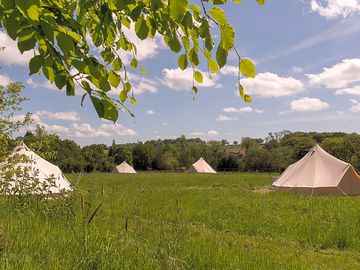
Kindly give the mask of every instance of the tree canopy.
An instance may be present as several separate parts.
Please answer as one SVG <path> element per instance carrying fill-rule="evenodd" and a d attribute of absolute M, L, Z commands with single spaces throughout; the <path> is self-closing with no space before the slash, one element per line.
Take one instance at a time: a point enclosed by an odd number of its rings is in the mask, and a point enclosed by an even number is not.
<path fill-rule="evenodd" d="M 136 101 L 131 82 L 128 76 L 128 69 L 140 69 L 145 75 L 146 71 L 138 62 L 136 44 L 132 43 L 125 34 L 124 29 L 133 29 L 140 40 L 150 39 L 159 35 L 173 52 L 178 54 L 178 66 L 183 70 L 190 66 L 193 71 L 193 92 L 198 93 L 194 82 L 203 83 L 203 75 L 198 68 L 201 61 L 207 62 L 208 72 L 216 73 L 226 64 L 229 51 L 234 49 L 239 60 L 239 94 L 247 103 L 252 101 L 241 85 L 241 76 L 254 77 L 256 73 L 254 64 L 248 58 L 241 58 L 234 45 L 235 30 L 227 20 L 226 14 L 220 6 L 226 4 L 226 0 L 199 0 L 198 5 L 186 0 L 42 0 L 0 0 L 0 28 L 4 29 L 11 38 L 17 41 L 17 46 L 21 53 L 31 50 L 35 53 L 29 64 L 29 75 L 43 73 L 46 78 L 59 89 L 66 89 L 66 94 L 70 96 L 74 95 L 77 87 L 84 89 L 81 105 L 86 97 L 89 97 L 99 117 L 114 121 L 118 119 L 120 109 L 130 112 L 127 106 L 128 100 L 134 105 Z M 133 55 L 129 67 L 121 56 L 124 52 Z M 109 90 L 120 89 L 118 98 L 109 97 Z M 220 37 L 217 42 L 214 37 L 214 31 L 219 31 Z M 261 6 L 266 0 L 256 0 Z M 96 53 L 90 48 L 93 44 L 96 48 Z M 237 4 L 242 0 L 231 0 Z"/>
<path fill-rule="evenodd" d="M 302 132 L 292 133 L 288 131 L 270 133 L 265 139 L 245 137 L 241 139 L 241 143 L 231 145 L 224 140 L 220 141 L 210 141 L 206 142 L 198 138 L 186 138 L 182 136 L 176 139 L 152 140 L 134 143 L 118 144 L 114 141 L 110 146 L 102 144 L 94 144 L 81 147 L 73 141 L 68 139 L 62 140 L 59 136 L 47 133 L 38 129 L 34 131 L 28 131 L 22 139 L 29 147 L 58 166 L 65 172 L 78 172 L 82 171 L 89 172 L 111 172 L 116 165 L 126 161 L 137 170 L 157 170 L 185 171 L 197 160 L 202 156 L 216 171 L 236 171 L 281 172 L 291 164 L 299 160 L 317 143 L 332 155 L 352 164 L 355 168 L 360 169 L 360 134 L 349 134 L 338 132 L 312 132 L 308 133 Z"/>

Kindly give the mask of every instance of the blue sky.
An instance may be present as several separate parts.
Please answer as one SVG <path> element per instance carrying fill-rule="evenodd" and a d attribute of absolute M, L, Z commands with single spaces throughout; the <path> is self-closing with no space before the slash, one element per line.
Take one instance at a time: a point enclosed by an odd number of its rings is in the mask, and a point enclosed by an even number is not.
<path fill-rule="evenodd" d="M 35 75 L 29 78 L 27 63 L 33 54 L 29 53 L 20 56 L 15 45 L 4 33 L 0 31 L 0 46 L 6 46 L 6 50 L 0 56 L 0 83 L 4 84 L 10 81 L 22 81 L 25 86 L 24 95 L 31 99 L 24 104 L 24 112 L 33 112 L 35 122 L 44 124 L 48 131 L 57 133 L 63 138 L 71 138 L 83 145 L 91 143 L 110 143 L 114 139 L 119 143 L 132 142 L 140 140 L 177 137 L 181 135 L 188 137 L 199 137 L 206 140 L 215 139 L 240 140 L 244 136 L 265 137 L 269 132 L 280 131 L 285 129 L 293 131 L 333 131 L 360 132 L 359 122 L 360 118 L 360 0 L 268 0 L 265 6 L 258 6 L 255 0 L 243 0 L 241 4 L 230 3 L 224 7 L 230 23 L 234 26 L 236 33 L 236 47 L 242 55 L 255 61 L 258 75 L 253 79 L 244 79 L 242 83 L 253 98 L 253 103 L 245 104 L 237 94 L 236 56 L 230 53 L 229 64 L 218 74 L 206 79 L 193 100 L 191 92 L 191 75 L 189 71 L 181 72 L 177 67 L 177 56 L 168 50 L 160 38 L 140 42 L 130 30 L 128 37 L 137 45 L 141 64 L 148 70 L 147 76 L 132 70 L 130 79 L 134 85 L 138 104 L 130 106 L 135 118 L 123 112 L 116 124 L 98 118 L 90 102 L 86 100 L 84 108 L 80 106 L 81 96 L 69 97 L 49 84 L 42 75 Z M 199 68 L 205 70 L 204 65 Z"/>

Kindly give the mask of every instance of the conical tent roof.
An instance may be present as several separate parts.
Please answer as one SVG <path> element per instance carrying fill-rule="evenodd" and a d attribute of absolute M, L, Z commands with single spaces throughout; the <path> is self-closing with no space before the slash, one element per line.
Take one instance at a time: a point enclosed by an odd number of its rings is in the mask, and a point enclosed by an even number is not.
<path fill-rule="evenodd" d="M 187 173 L 216 173 L 216 172 L 202 157 L 192 165 L 186 172 Z"/>
<path fill-rule="evenodd" d="M 119 173 L 136 173 L 136 172 L 133 167 L 129 165 L 125 160 L 124 162 L 123 162 L 117 166 L 115 167 L 114 172 Z"/>
<path fill-rule="evenodd" d="M 303 193 L 324 195 L 328 195 L 332 194 L 336 195 L 356 195 L 360 194 L 360 177 L 352 165 L 336 158 L 325 151 L 318 145 L 316 145 L 299 161 L 289 166 L 283 173 L 272 185 L 276 187 L 297 191 Z"/>
<path fill-rule="evenodd" d="M 25 156 L 28 161 L 23 163 L 18 163 L 15 167 L 22 169 L 28 169 L 28 175 L 29 179 L 26 179 L 28 185 L 35 184 L 34 180 L 38 182 L 37 187 L 42 187 L 40 192 L 40 190 L 33 189 L 30 193 L 35 194 L 41 194 L 58 195 L 64 192 L 70 192 L 73 190 L 69 181 L 65 177 L 59 167 L 49 162 L 38 155 L 32 151 L 22 142 L 19 146 L 15 147 L 11 155 L 13 156 L 16 154 Z M 14 176 L 14 180 L 9 183 L 11 188 L 18 186 L 21 180 L 19 177 Z"/>

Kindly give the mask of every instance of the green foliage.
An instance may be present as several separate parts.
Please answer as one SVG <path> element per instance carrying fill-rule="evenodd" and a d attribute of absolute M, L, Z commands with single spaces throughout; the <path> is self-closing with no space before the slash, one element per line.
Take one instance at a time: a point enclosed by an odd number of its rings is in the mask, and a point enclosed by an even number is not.
<path fill-rule="evenodd" d="M 0 0 L 0 28 L 6 31 L 13 40 L 17 40 L 18 47 L 21 53 L 32 50 L 34 55 L 29 64 L 30 75 L 42 72 L 47 79 L 59 89 L 66 88 L 66 94 L 70 96 L 75 95 L 75 85 L 82 87 L 86 93 L 83 98 L 89 97 L 99 117 L 114 121 L 118 120 L 118 115 L 115 111 L 122 109 L 129 111 L 125 104 L 130 91 L 131 93 L 130 103 L 135 104 L 133 89 L 125 85 L 130 84 L 127 74 L 127 67 L 122 60 L 119 52 L 133 55 L 130 65 L 134 70 L 140 67 L 136 58 L 137 50 L 136 45 L 131 42 L 125 34 L 124 29 L 133 27 L 137 36 L 142 40 L 153 38 L 157 35 L 163 36 L 165 42 L 174 53 L 183 52 L 177 61 L 179 66 L 183 71 L 190 64 L 194 71 L 194 80 L 200 83 L 202 79 L 195 69 L 201 64 L 201 51 L 204 55 L 210 71 L 215 73 L 226 64 L 229 51 L 234 49 L 234 29 L 227 21 L 226 14 L 218 5 L 226 4 L 225 0 L 200 1 L 201 6 L 190 3 L 186 0 L 172 0 L 168 1 L 152 0 L 143 1 L 137 0 L 129 0 L 125 1 L 115 0 L 84 1 L 76 0 L 63 1 L 47 0 L 29 0 L 25 1 Z M 219 28 L 221 38 L 219 44 L 215 44 L 213 30 L 210 26 L 210 21 L 214 22 Z M 112 99 L 107 96 L 112 87 L 118 89 L 123 89 L 118 99 Z M 255 68 L 241 67 L 243 74 L 250 77 L 255 77 Z M 216 61 L 210 56 L 216 47 Z M 99 52 L 100 56 L 91 49 L 92 43 Z M 145 70 L 140 66 L 141 71 L 145 74 Z M 257 0 L 260 5 L 265 2 Z M 205 44 L 202 49 L 199 44 Z"/>
<path fill-rule="evenodd" d="M 221 171 L 239 171 L 282 172 L 291 164 L 299 160 L 318 142 L 324 149 L 336 157 L 350 163 L 360 170 L 360 135 L 356 134 L 334 133 L 321 133 L 313 132 L 309 133 L 297 132 L 293 133 L 286 131 L 271 133 L 264 139 L 246 137 L 242 138 L 240 145 L 236 140 L 231 146 L 226 140 L 205 142 L 199 139 L 188 139 L 183 136 L 176 139 L 154 140 L 143 142 L 124 144 L 118 144 L 114 142 L 110 147 L 103 144 L 95 144 L 81 147 L 71 140 L 61 140 L 57 135 L 49 134 L 39 126 L 34 132 L 28 131 L 24 137 L 17 139 L 22 140 L 36 152 L 61 168 L 64 172 L 78 172 L 82 171 L 91 172 L 110 172 L 117 165 L 125 161 L 134 166 L 136 170 L 160 170 L 185 171 L 201 156 L 215 169 Z"/>
<path fill-rule="evenodd" d="M 252 61 L 246 58 L 242 58 L 240 61 L 239 67 L 242 74 L 248 77 L 254 78 L 256 74 L 255 66 Z"/>
<path fill-rule="evenodd" d="M 24 127 L 31 122 L 30 114 L 26 114 L 24 118 L 20 120 L 14 121 L 13 117 L 19 112 L 23 109 L 21 107 L 23 102 L 28 100 L 21 95 L 24 86 L 20 83 L 10 83 L 9 85 L 5 86 L 0 85 L 0 167 L 7 158 L 10 152 L 15 145 L 13 141 L 13 135 L 20 130 L 20 128 Z"/>

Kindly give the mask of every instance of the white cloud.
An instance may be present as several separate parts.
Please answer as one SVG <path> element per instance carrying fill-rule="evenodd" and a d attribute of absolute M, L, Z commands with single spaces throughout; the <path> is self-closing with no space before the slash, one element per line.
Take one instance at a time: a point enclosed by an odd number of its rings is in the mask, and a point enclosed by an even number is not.
<path fill-rule="evenodd" d="M 190 133 L 190 136 L 203 136 L 204 134 L 204 132 L 194 132 Z"/>
<path fill-rule="evenodd" d="M 290 96 L 298 93 L 304 91 L 304 84 L 300 81 L 291 77 L 281 77 L 273 73 L 266 72 L 264 73 L 260 73 L 254 78 L 247 78 L 240 80 L 245 89 L 250 95 L 268 98 L 269 97 L 277 97 Z"/>
<path fill-rule="evenodd" d="M 264 110 L 260 109 L 255 109 L 255 112 L 260 114 L 264 113 Z"/>
<path fill-rule="evenodd" d="M 330 107 L 328 103 L 324 102 L 317 98 L 314 98 L 305 97 L 295 100 L 293 100 L 290 105 L 291 105 L 291 111 L 299 112 L 318 111 L 326 109 Z"/>
<path fill-rule="evenodd" d="M 311 11 L 316 12 L 320 15 L 329 19 L 339 17 L 344 17 L 344 18 L 350 15 L 353 15 L 360 14 L 360 1 L 358 0 L 323 0 L 325 1 L 312 0 L 311 3 Z"/>
<path fill-rule="evenodd" d="M 293 66 L 292 69 L 293 72 L 298 73 L 300 73 L 304 70 L 302 68 L 295 66 Z"/>
<path fill-rule="evenodd" d="M 352 105 L 350 109 L 348 109 L 352 112 L 360 112 L 360 102 L 356 101 L 358 100 L 353 99 L 349 100 L 351 101 Z"/>
<path fill-rule="evenodd" d="M 15 41 L 10 38 L 5 32 L 1 31 L 0 32 L 0 47 L 5 47 L 4 51 L 0 52 L 0 64 L 5 65 L 10 65 L 15 64 L 24 66 L 28 64 L 30 60 L 33 56 L 33 52 L 31 51 L 27 51 L 22 54 L 20 52 Z"/>
<path fill-rule="evenodd" d="M 147 110 L 147 114 L 150 115 L 154 115 L 155 113 L 155 111 L 151 110 Z"/>
<path fill-rule="evenodd" d="M 238 108 L 228 107 L 223 109 L 223 111 L 229 113 L 234 113 L 251 112 L 254 110 L 251 107 L 247 106 L 246 107 Z"/>
<path fill-rule="evenodd" d="M 360 76 L 359 78 L 360 70 L 360 59 L 345 59 L 340 63 L 336 64 L 330 68 L 324 68 L 324 72 L 317 74 L 307 74 L 307 76 L 311 85 L 322 85 L 330 89 L 334 89 L 346 87 L 351 83 L 360 82 Z"/>
<path fill-rule="evenodd" d="M 167 126 L 169 124 L 167 122 L 163 122 L 162 124 L 163 126 Z"/>
<path fill-rule="evenodd" d="M 158 83 L 157 82 L 147 78 L 131 73 L 128 72 L 127 75 L 132 84 L 135 94 L 140 94 L 146 92 L 152 93 L 156 93 L 157 91 L 157 87 Z"/>
<path fill-rule="evenodd" d="M 216 121 L 234 121 L 240 119 L 237 117 L 232 117 L 221 115 L 219 115 L 216 119 Z"/>
<path fill-rule="evenodd" d="M 239 71 L 239 67 L 237 66 L 226 65 L 225 67 L 224 65 L 224 67 L 220 69 L 220 72 L 225 75 L 232 75 L 237 76 Z"/>
<path fill-rule="evenodd" d="M 45 130 L 50 133 L 70 134 L 71 133 L 70 128 L 64 126 L 58 125 L 50 125 L 43 123 L 38 123 L 41 124 L 43 127 L 44 125 Z"/>
<path fill-rule="evenodd" d="M 177 90 L 191 90 L 193 81 L 193 69 L 188 68 L 183 71 L 179 68 L 174 69 L 163 69 L 163 77 L 161 80 L 162 84 L 172 89 Z M 214 87 L 218 88 L 222 86 L 217 82 L 220 77 L 216 74 L 211 74 L 211 79 L 207 72 L 202 72 L 203 76 L 203 83 L 201 84 L 196 83 L 195 85 L 198 87 Z"/>
<path fill-rule="evenodd" d="M 194 132 L 190 133 L 190 136 L 193 136 L 198 137 L 206 135 L 206 134 L 212 137 L 218 136 L 220 134 L 215 130 L 211 130 L 207 132 L 206 133 L 201 131 Z"/>
<path fill-rule="evenodd" d="M 114 135 L 115 134 L 121 136 L 130 136 L 137 135 L 137 134 L 134 130 L 126 128 L 123 126 L 117 123 L 113 124 L 102 124 L 99 129 L 110 132 Z"/>
<path fill-rule="evenodd" d="M 335 94 L 338 95 L 346 94 L 355 95 L 360 95 L 360 85 L 355 85 L 355 86 L 347 88 L 341 89 L 336 90 Z"/>
<path fill-rule="evenodd" d="M 59 89 L 56 86 L 51 84 L 50 81 L 47 80 L 41 83 L 36 82 L 31 79 L 33 78 L 28 78 L 26 81 L 27 84 L 32 88 L 45 88 L 51 90 L 56 91 Z"/>
<path fill-rule="evenodd" d="M 211 130 L 206 133 L 210 136 L 217 136 L 220 134 L 215 130 Z"/>
<path fill-rule="evenodd" d="M 10 78 L 5 74 L 0 74 L 0 85 L 5 86 L 12 82 Z M 1 56 L 0 58 L 1 60 Z"/>
<path fill-rule="evenodd" d="M 69 112 L 56 112 L 46 111 L 42 110 L 44 111 L 37 111 L 33 114 L 35 115 L 41 119 L 64 120 L 62 121 L 79 121 L 80 119 L 80 117 L 78 113 L 73 111 Z"/>
<path fill-rule="evenodd" d="M 70 131 L 71 135 L 77 137 L 81 138 L 88 137 L 100 137 L 121 136 L 132 136 L 137 134 L 134 130 L 125 128 L 125 127 L 119 124 L 102 124 L 100 127 L 96 128 L 87 123 L 81 124 L 77 124 L 75 123 L 71 125 Z"/>

